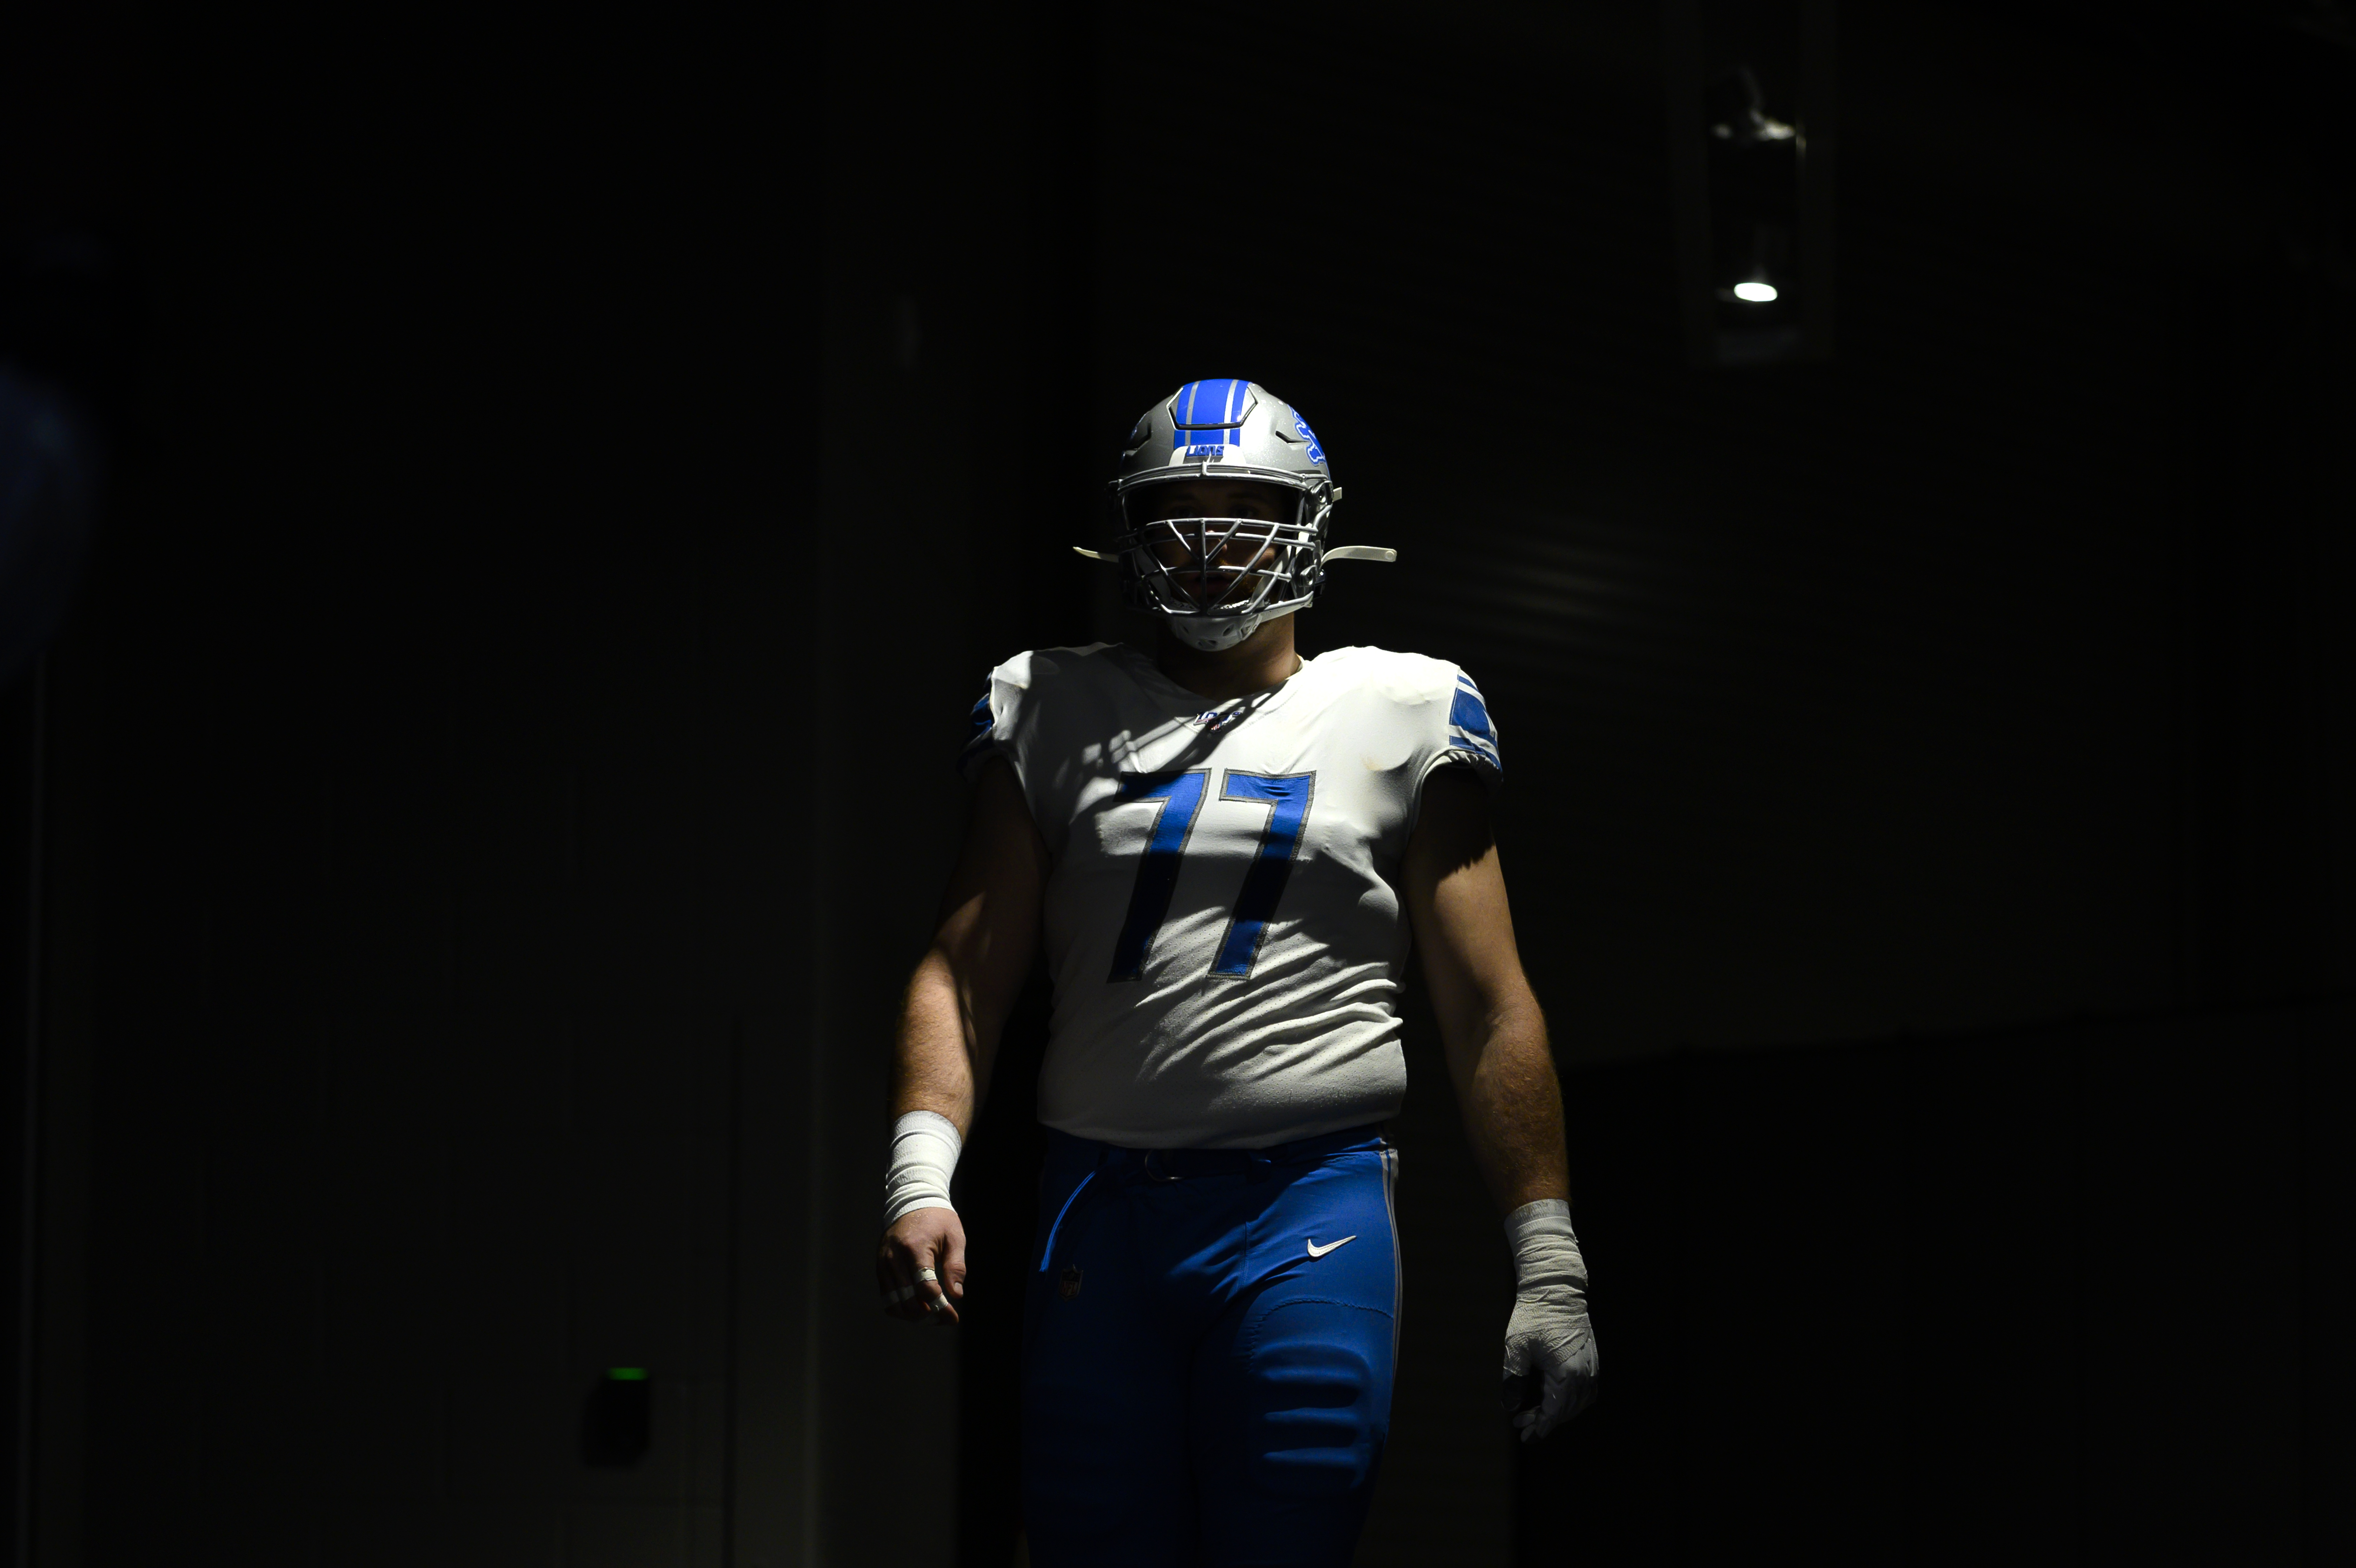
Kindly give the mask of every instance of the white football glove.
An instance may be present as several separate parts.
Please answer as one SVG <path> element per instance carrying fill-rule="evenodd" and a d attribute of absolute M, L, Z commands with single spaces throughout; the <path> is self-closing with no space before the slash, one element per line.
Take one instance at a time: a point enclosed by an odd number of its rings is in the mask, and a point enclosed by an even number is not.
<path fill-rule="evenodd" d="M 1586 1304 L 1587 1274 L 1571 1225 L 1568 1200 L 1544 1199 L 1518 1208 L 1504 1221 L 1514 1253 L 1517 1282 L 1515 1305 L 1506 1328 L 1504 1362 L 1505 1404 L 1523 1443 L 1535 1441 L 1580 1412 L 1593 1398 L 1599 1359 Z"/>

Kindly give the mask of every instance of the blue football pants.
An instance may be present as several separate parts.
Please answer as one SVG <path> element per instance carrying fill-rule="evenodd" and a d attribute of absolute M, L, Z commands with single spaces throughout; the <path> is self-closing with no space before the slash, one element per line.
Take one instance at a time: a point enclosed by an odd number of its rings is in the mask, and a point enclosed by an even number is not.
<path fill-rule="evenodd" d="M 1360 1128 L 1260 1150 L 1129 1150 L 1051 1131 L 1025 1305 L 1022 1425 L 1024 1522 L 1036 1568 L 1175 1568 L 1347 1564 L 1365 1516 L 1387 1432 L 1397 1344 L 1400 1277 L 1392 1196 L 1398 1154 L 1373 1129 Z"/>

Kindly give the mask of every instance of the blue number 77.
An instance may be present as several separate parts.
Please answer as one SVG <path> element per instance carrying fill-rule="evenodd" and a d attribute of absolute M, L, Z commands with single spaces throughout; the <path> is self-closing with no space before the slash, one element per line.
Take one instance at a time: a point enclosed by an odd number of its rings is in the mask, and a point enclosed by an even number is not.
<path fill-rule="evenodd" d="M 1269 804 L 1269 818 L 1239 893 L 1211 973 L 1225 977 L 1248 977 L 1298 852 L 1313 794 L 1314 774 L 1267 775 L 1227 771 L 1221 798 Z M 1129 775 L 1121 781 L 1122 799 L 1157 803 L 1123 927 L 1116 943 L 1108 981 L 1141 979 L 1151 946 L 1167 915 L 1185 848 L 1206 792 L 1207 769 L 1183 773 Z"/>

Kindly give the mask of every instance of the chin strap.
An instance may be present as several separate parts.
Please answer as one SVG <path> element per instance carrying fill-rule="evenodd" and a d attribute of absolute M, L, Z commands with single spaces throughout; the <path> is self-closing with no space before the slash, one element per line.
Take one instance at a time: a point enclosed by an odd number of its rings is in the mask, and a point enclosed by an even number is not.
<path fill-rule="evenodd" d="M 1237 645 L 1251 635 L 1269 618 L 1264 613 L 1239 616 L 1215 616 L 1200 615 L 1172 617 L 1162 623 L 1179 640 L 1201 652 L 1218 652 Z"/>

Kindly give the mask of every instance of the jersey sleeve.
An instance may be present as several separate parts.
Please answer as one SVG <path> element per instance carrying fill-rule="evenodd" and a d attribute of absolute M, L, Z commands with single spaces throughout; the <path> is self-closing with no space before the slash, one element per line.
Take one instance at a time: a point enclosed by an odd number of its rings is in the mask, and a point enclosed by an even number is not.
<path fill-rule="evenodd" d="M 969 736 L 958 760 L 958 770 L 969 784 L 977 780 L 991 757 L 1002 757 L 1012 765 L 1028 795 L 1032 752 L 1036 750 L 1031 688 L 1036 674 L 1037 654 L 1024 652 L 1011 658 L 990 670 L 983 691 L 970 710 Z"/>
<path fill-rule="evenodd" d="M 1449 718 L 1447 760 L 1472 764 L 1493 788 L 1502 783 L 1503 768 L 1498 732 L 1479 688 L 1469 675 L 1459 667 L 1454 671 L 1455 684 Z"/>
<path fill-rule="evenodd" d="M 987 688 L 971 711 L 969 734 L 958 763 L 969 784 L 979 778 L 991 757 L 1004 758 L 1051 853 L 1060 856 L 1074 795 L 1085 773 L 1082 756 L 1087 737 L 1102 732 L 1102 692 L 1109 677 L 1105 666 L 1095 657 L 1107 645 L 1032 650 L 1011 657 L 990 672 Z"/>
<path fill-rule="evenodd" d="M 1475 681 L 1465 672 L 1453 665 L 1445 667 L 1453 687 L 1448 697 L 1445 722 L 1427 756 L 1419 784 L 1440 768 L 1452 764 L 1470 766 L 1493 791 L 1502 784 L 1503 766 L 1498 731 Z"/>
<path fill-rule="evenodd" d="M 994 677 L 986 685 L 983 693 L 971 708 L 969 737 L 956 763 L 959 772 L 969 784 L 979 777 L 983 764 L 997 752 L 1000 742 L 997 716 L 993 708 L 993 692 L 996 683 Z"/>

